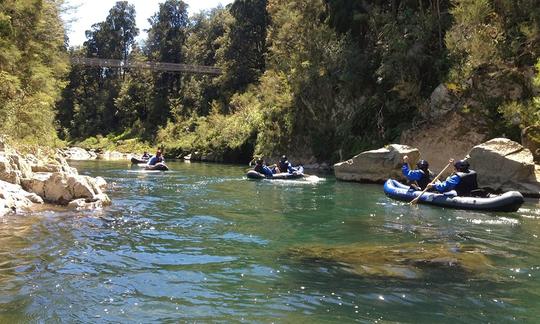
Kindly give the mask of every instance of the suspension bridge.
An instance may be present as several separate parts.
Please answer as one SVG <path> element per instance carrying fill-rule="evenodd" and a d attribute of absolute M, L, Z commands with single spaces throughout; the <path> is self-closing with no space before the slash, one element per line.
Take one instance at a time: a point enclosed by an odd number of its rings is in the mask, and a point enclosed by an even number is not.
<path fill-rule="evenodd" d="M 220 68 L 211 66 L 191 65 L 174 63 L 154 62 L 134 62 L 115 59 L 90 58 L 78 57 L 71 57 L 71 64 L 96 67 L 105 67 L 126 69 L 130 68 L 135 69 L 146 69 L 165 72 L 188 73 L 214 75 L 220 75 L 222 72 Z"/>

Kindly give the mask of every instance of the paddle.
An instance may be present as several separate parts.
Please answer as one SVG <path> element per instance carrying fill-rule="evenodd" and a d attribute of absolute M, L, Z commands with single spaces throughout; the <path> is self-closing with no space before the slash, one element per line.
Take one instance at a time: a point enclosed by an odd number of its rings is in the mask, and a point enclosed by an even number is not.
<path fill-rule="evenodd" d="M 417 202 L 420 198 L 430 187 L 430 186 L 434 184 L 447 169 L 453 162 L 453 160 L 450 160 L 450 161 L 440 173 L 432 180 L 420 194 L 419 196 L 412 200 L 409 204 L 412 205 L 417 203 Z"/>

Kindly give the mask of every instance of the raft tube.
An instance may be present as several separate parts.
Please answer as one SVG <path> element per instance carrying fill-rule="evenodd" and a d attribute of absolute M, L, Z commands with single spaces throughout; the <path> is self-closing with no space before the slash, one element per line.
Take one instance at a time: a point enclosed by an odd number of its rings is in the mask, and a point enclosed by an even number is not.
<path fill-rule="evenodd" d="M 161 171 L 168 171 L 169 169 L 166 164 L 160 163 L 155 164 L 157 165 L 147 165 L 145 166 L 145 170 L 156 171 L 154 170 Z"/>
<path fill-rule="evenodd" d="M 246 175 L 247 178 L 252 179 L 258 179 L 279 180 L 286 180 L 297 179 L 305 177 L 304 172 L 303 166 L 299 166 L 295 172 L 291 173 L 286 172 L 274 174 L 273 175 L 272 177 L 267 177 L 263 174 L 253 170 L 248 171 Z"/>
<path fill-rule="evenodd" d="M 490 211 L 513 212 L 517 211 L 524 201 L 522 194 L 516 191 L 510 191 L 500 195 L 488 198 L 472 197 L 467 197 L 457 196 L 454 190 L 443 194 L 432 192 L 425 192 L 418 201 L 418 203 L 428 204 L 442 207 L 459 209 L 474 210 Z M 392 179 L 388 179 L 384 185 L 384 191 L 387 196 L 394 199 L 410 202 L 420 195 L 421 191 L 416 191 L 408 186 Z"/>
<path fill-rule="evenodd" d="M 148 158 L 147 160 L 142 159 L 138 159 L 134 157 L 131 158 L 131 163 L 134 164 L 145 164 L 148 162 Z"/>

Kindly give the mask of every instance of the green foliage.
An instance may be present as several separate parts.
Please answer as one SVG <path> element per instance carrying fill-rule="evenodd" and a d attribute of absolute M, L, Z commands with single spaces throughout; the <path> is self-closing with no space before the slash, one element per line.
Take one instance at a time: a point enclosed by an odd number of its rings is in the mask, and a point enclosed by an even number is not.
<path fill-rule="evenodd" d="M 218 77 L 145 71 L 122 71 L 94 68 L 72 68 L 69 78 L 70 86 L 64 90 L 62 100 L 58 105 L 58 118 L 62 137 L 81 138 L 102 134 L 106 136 L 87 145 L 114 145 L 121 142 L 106 134 L 121 134 L 122 142 L 131 137 L 162 143 L 169 152 L 180 155 L 197 151 L 218 160 L 233 160 L 251 154 L 274 156 L 286 152 L 290 155 L 333 162 L 364 150 L 397 141 L 428 106 L 431 93 L 441 84 L 446 84 L 469 118 L 481 118 L 492 136 L 503 134 L 517 139 L 520 128 L 538 123 L 540 107 L 528 73 L 538 60 L 540 46 L 540 8 L 536 0 L 353 1 L 341 0 L 236 0 L 231 5 L 200 13 L 188 20 L 185 2 L 178 0 L 166 0 L 150 20 L 151 26 L 145 48 L 125 50 L 131 35 L 135 35 L 134 14 L 125 3 L 118 3 L 105 21 L 94 26 L 83 49 L 73 51 L 74 55 L 127 58 L 134 61 L 155 61 L 220 66 L 224 74 Z M 0 103 L 4 103 L 0 116 L 25 120 L 35 119 L 32 115 L 18 112 L 15 98 L 23 90 L 25 81 L 17 75 L 0 74 Z M 9 58 L 23 57 L 17 46 L 1 43 L 0 64 L 7 67 L 16 66 Z M 0 15 L 0 35 L 10 35 L 14 30 L 7 15 Z M 119 38 L 118 30 L 129 30 L 128 39 Z M 27 105 L 37 108 L 37 101 L 29 100 Z M 46 78 L 36 77 L 35 83 L 43 83 Z M 119 29 L 112 22 L 125 26 Z"/>
<path fill-rule="evenodd" d="M 125 153 L 142 152 L 146 151 L 151 152 L 155 148 L 151 145 L 142 139 L 135 137 L 129 132 L 125 132 L 118 135 L 110 134 L 105 137 L 98 135 L 95 137 L 88 137 L 83 141 L 73 143 L 77 146 L 89 150 L 93 149 L 96 150 L 102 150 L 117 151 Z"/>
<path fill-rule="evenodd" d="M 446 35 L 446 44 L 449 50 L 450 54 L 456 62 L 451 72 L 450 77 L 452 80 L 462 82 L 471 76 L 475 69 L 487 64 L 498 64 L 502 63 L 503 59 L 500 46 L 505 37 L 500 18 L 494 10 L 490 0 L 457 0 L 453 2 L 454 7 L 451 11 L 455 21 L 452 27 Z"/>
<path fill-rule="evenodd" d="M 223 43 L 218 54 L 220 60 L 220 64 L 224 70 L 221 80 L 222 88 L 224 95 L 225 103 L 236 92 L 243 92 L 251 84 L 257 82 L 259 77 L 263 74 L 265 67 L 265 55 L 267 50 L 266 41 L 266 35 L 269 22 L 269 18 L 266 7 L 267 5 L 267 0 L 237 0 L 230 6 L 229 11 L 234 20 L 227 32 L 223 37 Z"/>
<path fill-rule="evenodd" d="M 510 102 L 500 106 L 499 110 L 507 124 L 511 127 L 514 126 L 518 126 L 522 129 L 532 125 L 540 125 L 540 96 L 537 96 L 526 102 Z M 533 85 L 540 89 L 540 59 L 536 65 L 537 73 L 533 81 Z"/>
<path fill-rule="evenodd" d="M 67 68 L 67 60 L 64 47 L 64 31 L 60 13 L 62 1 L 44 0 L 26 0 L 16 1 L 6 0 L 0 2 L 0 120 L 0 132 L 8 135 L 16 142 L 33 144 L 56 145 L 58 141 L 54 125 L 54 105 L 59 96 L 64 84 L 61 80 Z"/>

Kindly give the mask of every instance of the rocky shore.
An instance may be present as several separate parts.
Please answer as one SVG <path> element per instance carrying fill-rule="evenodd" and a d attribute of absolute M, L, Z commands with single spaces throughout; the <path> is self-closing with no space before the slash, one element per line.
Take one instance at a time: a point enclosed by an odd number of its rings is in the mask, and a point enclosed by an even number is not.
<path fill-rule="evenodd" d="M 77 170 L 69 166 L 64 156 L 59 151 L 52 156 L 37 156 L 30 154 L 24 155 L 0 141 L 0 216 L 10 213 L 14 213 L 26 210 L 30 210 L 37 205 L 48 204 L 65 206 L 71 209 L 90 209 L 99 208 L 111 204 L 109 197 L 103 192 L 107 184 L 104 178 L 79 175 Z"/>
<path fill-rule="evenodd" d="M 534 157 L 532 152 L 518 143 L 505 138 L 496 138 L 472 147 L 467 155 L 472 168 L 478 173 L 478 185 L 494 192 L 517 191 L 528 197 L 540 197 L 540 165 L 534 164 Z M 334 169 L 337 179 L 347 181 L 382 183 L 389 178 L 393 178 L 404 181 L 401 171 L 403 156 L 408 155 L 410 164 L 414 166 L 420 158 L 430 161 L 433 157 L 424 155 L 416 148 L 405 145 L 392 144 L 380 149 L 363 152 L 346 161 L 335 164 Z M 447 162 L 450 157 L 445 149 L 439 156 L 444 156 Z M 455 159 L 461 159 L 465 157 L 454 156 Z M 432 171 L 438 172 L 435 165 Z M 450 168 L 447 175 L 451 173 Z"/>

